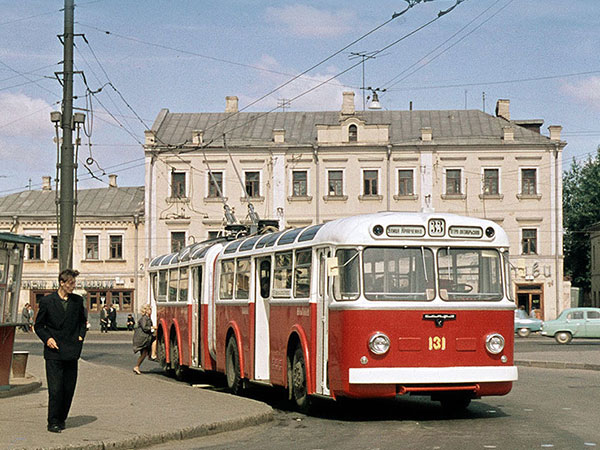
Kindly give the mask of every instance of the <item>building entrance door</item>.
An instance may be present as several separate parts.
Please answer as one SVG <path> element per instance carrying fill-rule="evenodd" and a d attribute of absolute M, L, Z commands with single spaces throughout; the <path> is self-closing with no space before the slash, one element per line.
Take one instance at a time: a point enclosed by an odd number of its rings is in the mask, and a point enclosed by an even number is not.
<path fill-rule="evenodd" d="M 517 300 L 519 308 L 523 306 L 528 314 L 531 314 L 532 310 L 537 318 L 544 319 L 543 298 L 543 286 L 538 284 L 533 285 L 517 285 Z"/>

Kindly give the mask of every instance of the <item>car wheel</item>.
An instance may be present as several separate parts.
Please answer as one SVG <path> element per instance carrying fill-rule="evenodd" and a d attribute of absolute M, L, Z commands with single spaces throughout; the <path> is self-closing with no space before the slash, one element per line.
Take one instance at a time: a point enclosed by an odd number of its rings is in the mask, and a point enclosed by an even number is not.
<path fill-rule="evenodd" d="M 531 331 L 527 328 L 519 328 L 517 332 L 518 336 L 524 338 L 528 337 L 530 335 Z"/>
<path fill-rule="evenodd" d="M 558 333 L 554 336 L 556 341 L 560 344 L 567 344 L 571 342 L 572 338 L 572 337 L 571 333 L 564 331 Z"/>

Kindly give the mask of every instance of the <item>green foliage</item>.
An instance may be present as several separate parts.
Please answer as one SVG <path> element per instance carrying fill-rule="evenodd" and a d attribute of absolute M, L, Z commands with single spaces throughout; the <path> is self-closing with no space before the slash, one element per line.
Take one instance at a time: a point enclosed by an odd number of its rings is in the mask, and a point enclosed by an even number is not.
<path fill-rule="evenodd" d="M 563 208 L 565 235 L 564 233 L 565 274 L 570 275 L 574 286 L 580 287 L 589 292 L 590 284 L 590 240 L 587 228 L 596 223 L 600 222 L 600 145 L 594 158 L 590 156 L 586 162 L 581 164 L 574 161 L 570 170 L 563 174 Z"/>

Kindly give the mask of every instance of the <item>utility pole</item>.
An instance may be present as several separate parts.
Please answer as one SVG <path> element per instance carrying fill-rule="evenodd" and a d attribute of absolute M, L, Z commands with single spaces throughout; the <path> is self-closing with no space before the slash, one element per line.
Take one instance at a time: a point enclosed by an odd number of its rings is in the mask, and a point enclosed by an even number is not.
<path fill-rule="evenodd" d="M 74 35 L 74 0 L 64 0 L 64 25 L 63 44 L 64 48 L 63 67 L 63 94 L 61 124 L 62 132 L 62 142 L 59 161 L 60 169 L 59 223 L 59 265 L 60 271 L 72 267 L 73 257 L 74 205 L 74 178 L 75 174 L 73 136 L 73 57 Z"/>

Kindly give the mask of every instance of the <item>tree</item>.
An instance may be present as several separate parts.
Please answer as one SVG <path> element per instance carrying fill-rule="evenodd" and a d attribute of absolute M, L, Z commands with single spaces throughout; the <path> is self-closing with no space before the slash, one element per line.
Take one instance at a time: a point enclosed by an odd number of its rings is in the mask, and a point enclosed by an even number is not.
<path fill-rule="evenodd" d="M 563 174 L 563 208 L 565 233 L 564 235 L 565 273 L 570 275 L 574 286 L 582 287 L 585 293 L 590 290 L 590 241 L 588 229 L 591 225 L 600 222 L 600 145 L 594 157 L 590 156 L 586 162 L 582 164 L 574 161 L 570 170 Z"/>

